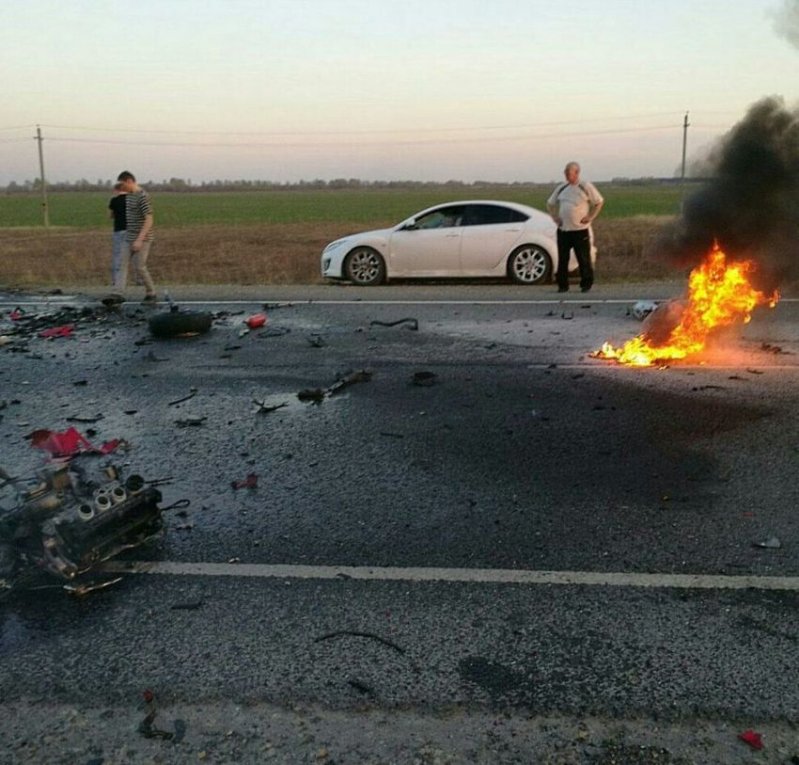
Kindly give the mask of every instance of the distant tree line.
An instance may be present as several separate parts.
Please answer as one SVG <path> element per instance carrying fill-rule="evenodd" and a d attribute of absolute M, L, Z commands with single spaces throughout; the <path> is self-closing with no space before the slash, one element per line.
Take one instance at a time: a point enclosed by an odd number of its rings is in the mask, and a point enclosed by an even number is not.
<path fill-rule="evenodd" d="M 442 182 L 401 180 L 391 181 L 370 181 L 352 178 L 341 178 L 329 180 L 317 179 L 286 183 L 262 180 L 225 179 L 192 183 L 191 179 L 172 178 L 159 181 L 149 180 L 141 182 L 150 191 L 165 192 L 186 192 L 190 193 L 236 191 L 274 191 L 364 189 L 472 188 L 503 187 L 535 188 L 540 187 L 550 187 L 556 180 L 543 183 L 523 182 L 495 182 L 483 180 L 468 182 L 453 180 Z M 110 192 L 115 182 L 110 179 L 98 179 L 93 182 L 86 179 L 70 182 L 47 182 L 47 190 L 55 192 Z M 12 181 L 0 190 L 7 194 L 41 192 L 41 180 L 37 178 L 19 183 Z M 680 178 L 636 178 L 616 177 L 609 182 L 616 184 L 643 185 L 656 184 L 675 184 Z"/>

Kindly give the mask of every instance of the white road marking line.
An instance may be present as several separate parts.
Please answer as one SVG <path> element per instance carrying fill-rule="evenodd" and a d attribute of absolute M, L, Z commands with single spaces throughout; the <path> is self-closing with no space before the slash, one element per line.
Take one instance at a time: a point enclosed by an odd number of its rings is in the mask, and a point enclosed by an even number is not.
<path fill-rule="evenodd" d="M 305 299 L 271 301 L 267 298 L 219 300 L 183 300 L 175 299 L 174 303 L 181 306 L 220 306 L 265 304 L 271 307 L 288 307 L 302 305 L 349 305 L 356 306 L 403 305 L 413 306 L 436 305 L 529 305 L 592 304 L 624 305 L 637 302 L 645 298 L 632 298 L 611 299 L 581 298 L 568 299 L 552 298 L 524 300 L 483 300 L 479 299 L 463 300 L 333 300 Z M 71 305 L 77 301 L 71 300 L 42 298 L 16 301 L 8 301 L 0 300 L 0 307 L 15 307 L 45 305 Z M 781 298 L 778 304 L 799 302 L 799 298 Z M 122 306 L 141 306 L 141 301 L 133 301 L 123 302 Z M 667 298 L 657 298 L 656 302 Z M 166 302 L 158 304 L 166 306 Z"/>
<path fill-rule="evenodd" d="M 685 574 L 661 574 L 577 571 L 537 571 L 493 569 L 320 566 L 279 564 L 172 562 L 131 562 L 109 561 L 102 566 L 103 570 L 110 572 L 186 576 L 265 578 L 323 580 L 338 579 L 368 581 L 389 581 L 500 584 L 594 586 L 648 588 L 741 590 L 742 589 L 799 591 L 799 577 Z"/>

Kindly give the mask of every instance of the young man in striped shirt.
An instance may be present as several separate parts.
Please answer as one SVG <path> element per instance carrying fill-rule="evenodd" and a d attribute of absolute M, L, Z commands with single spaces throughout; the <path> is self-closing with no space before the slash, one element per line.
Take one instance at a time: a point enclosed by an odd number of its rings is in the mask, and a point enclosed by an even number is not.
<path fill-rule="evenodd" d="M 154 236 L 153 227 L 154 220 L 151 202 L 148 193 L 138 185 L 133 174 L 124 170 L 117 179 L 126 196 L 126 213 L 127 233 L 123 244 L 120 268 L 117 274 L 114 287 L 123 291 L 127 281 L 128 263 L 132 263 L 138 279 L 145 284 L 146 291 L 144 302 L 155 303 L 157 299 L 153 280 L 147 268 L 147 262 Z"/>

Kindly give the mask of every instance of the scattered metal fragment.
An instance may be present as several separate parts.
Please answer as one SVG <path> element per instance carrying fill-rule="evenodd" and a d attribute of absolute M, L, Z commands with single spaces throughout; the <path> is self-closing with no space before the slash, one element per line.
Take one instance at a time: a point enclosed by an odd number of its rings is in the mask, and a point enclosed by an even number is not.
<path fill-rule="evenodd" d="M 77 598 L 85 597 L 91 593 L 106 589 L 122 581 L 122 576 L 99 582 L 89 582 L 77 584 L 69 584 L 63 585 L 63 589 L 69 594 Z"/>
<path fill-rule="evenodd" d="M 325 397 L 325 390 L 318 388 L 312 389 L 304 389 L 298 392 L 297 396 L 300 401 L 308 401 L 321 402 Z"/>
<path fill-rule="evenodd" d="M 170 476 L 170 477 L 161 478 L 157 479 L 152 479 L 145 482 L 151 486 L 156 486 L 171 483 L 174 481 L 174 478 Z"/>
<path fill-rule="evenodd" d="M 286 327 L 281 327 L 275 326 L 257 333 L 257 337 L 260 339 L 266 339 L 268 338 L 285 336 L 291 332 L 290 328 Z"/>
<path fill-rule="evenodd" d="M 318 334 L 312 334 L 306 337 L 306 339 L 311 346 L 316 348 L 320 348 L 325 346 L 326 344 L 322 336 Z"/>
<path fill-rule="evenodd" d="M 437 380 L 437 376 L 435 373 L 428 371 L 417 371 L 412 375 L 411 383 L 416 386 L 427 387 L 434 385 Z"/>
<path fill-rule="evenodd" d="M 635 303 L 630 310 L 634 318 L 642 321 L 653 312 L 657 309 L 658 305 L 655 301 L 647 300 L 642 300 Z"/>
<path fill-rule="evenodd" d="M 153 724 L 158 711 L 154 708 L 149 711 L 144 719 L 140 724 L 138 730 L 146 738 L 160 738 L 170 740 L 174 738 L 175 733 L 158 728 Z"/>
<path fill-rule="evenodd" d="M 281 408 L 288 406 L 288 402 L 283 402 L 279 404 L 275 405 L 266 405 L 265 402 L 254 399 L 253 403 L 257 405 L 258 409 L 256 410 L 256 414 L 267 414 L 275 411 Z"/>
<path fill-rule="evenodd" d="M 761 343 L 761 350 L 775 355 L 780 354 L 790 355 L 790 352 L 784 350 L 780 347 L 766 342 Z"/>
<path fill-rule="evenodd" d="M 173 406 L 182 403 L 191 399 L 198 393 L 197 388 L 191 387 L 188 395 L 176 400 L 168 402 L 168 406 Z"/>
<path fill-rule="evenodd" d="M 192 416 L 174 421 L 177 427 L 198 427 L 203 425 L 207 419 L 207 416 Z"/>
<path fill-rule="evenodd" d="M 358 383 L 371 381 L 373 372 L 362 369 L 348 374 L 331 385 L 326 391 L 328 395 L 334 395 L 346 387 Z"/>
<path fill-rule="evenodd" d="M 197 610 L 204 606 L 204 600 L 198 600 L 196 601 L 189 601 L 180 603 L 176 603 L 170 606 L 170 610 Z"/>
<path fill-rule="evenodd" d="M 65 418 L 67 422 L 88 423 L 95 423 L 105 418 L 101 412 L 97 414 L 92 416 L 76 415 Z"/>
<path fill-rule="evenodd" d="M 360 693 L 368 696 L 373 698 L 377 695 L 372 687 L 356 679 L 348 679 L 347 684 Z"/>
<path fill-rule="evenodd" d="M 164 512 L 178 508 L 184 508 L 189 507 L 191 503 L 188 498 L 184 498 L 174 502 L 170 505 L 166 506 L 162 508 L 162 512 Z"/>
<path fill-rule="evenodd" d="M 747 368 L 747 372 L 751 374 L 757 375 L 761 375 L 765 373 L 762 371 L 751 368 Z"/>
<path fill-rule="evenodd" d="M 347 636 L 354 637 L 360 637 L 374 640 L 396 651 L 401 654 L 405 655 L 405 650 L 395 643 L 371 632 L 344 630 L 323 634 L 313 640 L 316 643 L 339 637 Z"/>
<path fill-rule="evenodd" d="M 376 320 L 370 321 L 370 326 L 374 326 L 393 327 L 401 325 L 406 325 L 406 328 L 413 331 L 418 331 L 419 323 L 417 319 L 413 317 L 407 317 L 394 321 L 387 322 Z"/>
<path fill-rule="evenodd" d="M 775 536 L 771 536 L 762 541 L 752 543 L 754 544 L 752 545 L 759 548 L 772 549 L 778 549 L 782 547 L 780 540 Z"/>

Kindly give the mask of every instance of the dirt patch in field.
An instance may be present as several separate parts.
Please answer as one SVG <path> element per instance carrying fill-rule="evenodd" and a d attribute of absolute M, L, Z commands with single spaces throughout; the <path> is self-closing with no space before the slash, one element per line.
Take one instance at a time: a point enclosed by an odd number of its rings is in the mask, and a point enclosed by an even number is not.
<path fill-rule="evenodd" d="M 158 227 L 149 265 L 156 282 L 172 284 L 283 284 L 320 283 L 320 255 L 324 245 L 335 239 L 365 229 L 362 223 L 332 222 L 241 225 L 204 225 L 191 228 Z M 63 284 L 103 285 L 110 282 L 111 235 L 109 230 L 74 230 L 61 227 L 45 231 L 41 229 L 0 229 L 0 283 L 11 288 Z M 659 230 L 669 218 L 649 216 L 598 220 L 594 228 L 599 252 L 597 277 L 606 282 L 661 278 L 676 275 L 672 267 L 652 260 L 648 253 Z M 373 223 L 375 229 L 391 221 Z"/>

